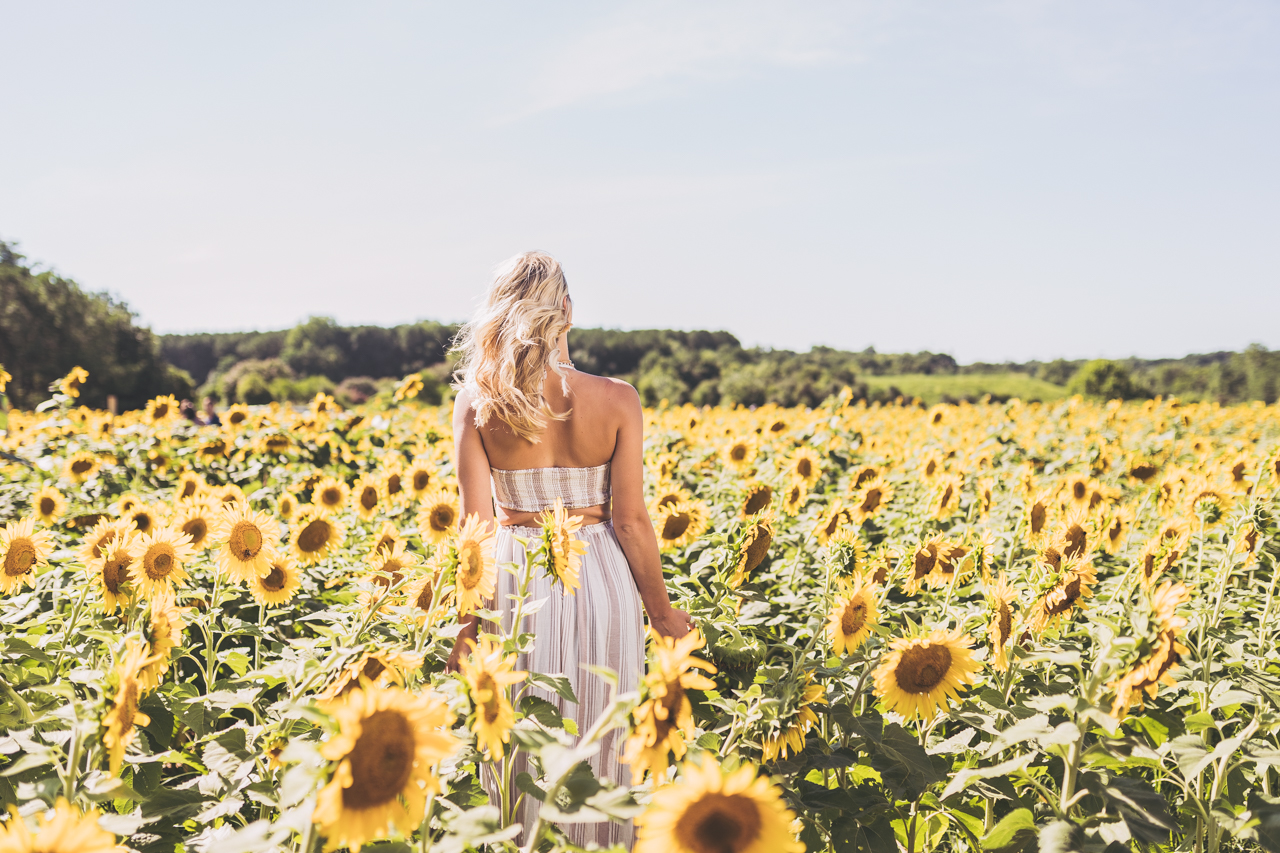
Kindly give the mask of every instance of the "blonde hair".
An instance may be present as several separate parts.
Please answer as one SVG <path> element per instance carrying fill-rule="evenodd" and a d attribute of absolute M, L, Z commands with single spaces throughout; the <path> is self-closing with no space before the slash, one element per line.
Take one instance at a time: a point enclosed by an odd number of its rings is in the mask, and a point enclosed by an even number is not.
<path fill-rule="evenodd" d="M 549 419 L 565 420 L 570 412 L 556 413 L 547 404 L 543 392 L 547 368 L 558 374 L 566 396 L 570 390 L 563 370 L 556 361 L 558 337 L 570 326 L 564 302 L 569 293 L 561 265 L 548 254 L 534 251 L 523 253 L 500 264 L 477 312 L 458 332 L 452 348 L 462 354 L 455 372 L 455 389 L 469 389 L 474 395 L 475 423 L 482 427 L 495 415 L 521 437 L 537 444 Z"/>

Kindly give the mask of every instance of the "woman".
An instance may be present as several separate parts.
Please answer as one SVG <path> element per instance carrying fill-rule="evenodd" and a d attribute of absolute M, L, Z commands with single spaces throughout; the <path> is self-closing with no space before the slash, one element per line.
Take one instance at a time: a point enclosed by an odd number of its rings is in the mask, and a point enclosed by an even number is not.
<path fill-rule="evenodd" d="M 496 561 L 523 564 L 524 552 L 514 535 L 539 536 L 538 517 L 559 499 L 585 521 L 577 536 L 588 545 L 580 571 L 581 588 L 569 596 L 544 576 L 534 579 L 528 596 L 549 602 L 524 625 L 537 636 L 533 653 L 519 658 L 516 669 L 568 676 L 578 700 L 576 707 L 547 691 L 529 687 L 530 692 L 556 705 L 585 732 L 609 702 L 609 685 L 583 667 L 604 665 L 618 673 L 622 690 L 635 689 L 644 671 L 644 639 L 640 603 L 657 633 L 679 638 L 692 628 L 690 616 L 672 607 L 663 580 L 656 537 L 643 498 L 643 416 L 637 393 L 628 383 L 577 372 L 568 356 L 567 334 L 572 324 L 572 305 L 560 264 L 544 253 L 528 252 L 501 264 L 476 316 L 460 331 L 456 346 L 461 352 L 454 412 L 455 453 L 463 517 L 476 513 L 485 521 L 497 520 Z M 597 777 L 627 785 L 631 771 L 619 762 L 620 731 L 606 736 L 590 764 Z M 632 844 L 631 824 L 574 824 L 567 829 L 575 843 Z M 501 571 L 492 608 L 503 611 L 507 628 L 516 579 Z M 469 616 L 448 662 L 455 670 L 478 633 L 477 619 Z M 520 814 L 521 823 L 531 828 L 538 803 L 526 796 Z M 485 780 L 492 798 L 497 792 L 492 780 Z"/>

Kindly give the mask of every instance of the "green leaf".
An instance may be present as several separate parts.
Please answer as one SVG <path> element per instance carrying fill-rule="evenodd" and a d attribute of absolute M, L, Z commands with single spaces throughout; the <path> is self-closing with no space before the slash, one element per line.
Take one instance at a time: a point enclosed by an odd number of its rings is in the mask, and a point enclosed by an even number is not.
<path fill-rule="evenodd" d="M 1039 853 L 1084 853 L 1084 831 L 1074 823 L 1060 819 L 1051 821 L 1041 828 L 1039 836 Z"/>
<path fill-rule="evenodd" d="M 1031 843 L 1035 841 L 1037 833 L 1033 816 L 1029 809 L 1021 808 L 1012 811 L 1002 818 L 981 841 L 981 849 L 998 853 L 1017 853 L 1023 850 Z"/>
<path fill-rule="evenodd" d="M 1168 805 L 1164 797 L 1145 781 L 1127 777 L 1114 777 L 1103 789 L 1104 796 L 1120 815 L 1134 838 L 1145 843 L 1166 843 L 1178 827 L 1168 810 Z"/>
<path fill-rule="evenodd" d="M 527 679 L 528 683 L 549 690 L 567 701 L 577 704 L 578 701 L 572 687 L 570 680 L 565 675 L 549 675 L 530 672 Z"/>

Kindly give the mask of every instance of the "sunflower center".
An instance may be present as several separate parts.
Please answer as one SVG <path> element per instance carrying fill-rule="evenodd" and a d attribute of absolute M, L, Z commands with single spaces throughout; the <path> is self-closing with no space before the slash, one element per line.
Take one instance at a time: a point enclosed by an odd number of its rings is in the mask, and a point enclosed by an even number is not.
<path fill-rule="evenodd" d="M 298 546 L 304 553 L 315 553 L 324 548 L 330 537 L 331 529 L 328 523 L 322 519 L 314 519 L 300 533 L 298 539 Z"/>
<path fill-rule="evenodd" d="M 328 487 L 321 493 L 321 503 L 329 507 L 338 506 L 341 502 L 342 497 L 340 489 L 336 487 Z"/>
<path fill-rule="evenodd" d="M 71 465 L 71 470 L 74 475 L 81 475 L 91 470 L 93 466 L 93 461 L 82 459 L 74 461 Z"/>
<path fill-rule="evenodd" d="M 370 486 L 366 486 L 362 490 L 359 498 L 359 502 L 362 508 L 366 510 L 371 510 L 375 508 L 377 504 L 378 497 L 376 489 Z"/>
<path fill-rule="evenodd" d="M 413 473 L 412 482 L 412 487 L 415 491 L 420 492 L 427 488 L 430 482 L 430 475 L 429 471 L 419 470 Z"/>
<path fill-rule="evenodd" d="M 188 480 L 184 482 L 182 491 L 180 496 L 183 498 L 188 498 L 195 494 L 197 487 L 196 481 L 192 480 Z"/>
<path fill-rule="evenodd" d="M 489 673 L 485 672 L 478 676 L 476 682 L 476 695 L 479 700 L 480 709 L 486 723 L 491 725 L 496 723 L 501 712 L 500 693 L 498 686 Z"/>
<path fill-rule="evenodd" d="M 432 512 L 430 518 L 430 524 L 433 531 L 442 532 L 449 530 L 452 526 L 454 522 L 454 513 L 452 508 L 446 505 L 442 505 L 436 507 Z"/>
<path fill-rule="evenodd" d="M 1084 552 L 1087 542 L 1087 535 L 1085 530 L 1078 524 L 1072 524 L 1068 530 L 1065 536 L 1066 545 L 1063 552 L 1065 556 L 1069 558 L 1077 556 Z"/>
<path fill-rule="evenodd" d="M 104 562 L 102 570 L 102 582 L 110 594 L 115 595 L 119 593 L 119 587 L 126 569 L 132 560 L 126 555 L 118 555 Z"/>
<path fill-rule="evenodd" d="M 763 486 L 754 490 L 749 496 L 744 507 L 744 513 L 747 515 L 752 515 L 766 508 L 772 499 L 772 489 L 767 486 Z"/>
<path fill-rule="evenodd" d="M 1044 528 L 1047 518 L 1047 507 L 1041 502 L 1037 502 L 1031 507 L 1030 514 L 1031 532 L 1038 535 Z"/>
<path fill-rule="evenodd" d="M 747 449 L 744 445 L 738 444 L 731 449 L 730 456 L 733 461 L 737 462 L 741 462 L 745 460 L 747 453 Z"/>
<path fill-rule="evenodd" d="M 740 794 L 707 793 L 688 806 L 676 824 L 675 835 L 683 847 L 696 853 L 741 853 L 754 845 L 760 837 L 762 820 L 759 808 L 753 800 Z"/>
<path fill-rule="evenodd" d="M 393 710 L 379 710 L 362 721 L 361 734 L 347 757 L 351 767 L 352 784 L 342 791 L 343 807 L 355 810 L 371 809 L 393 801 L 405 788 L 411 777 L 416 741 L 412 727 L 403 714 Z"/>
<path fill-rule="evenodd" d="M 1072 487 L 1073 500 L 1080 501 L 1084 500 L 1087 495 L 1087 484 L 1076 480 Z"/>
<path fill-rule="evenodd" d="M 459 581 L 464 588 L 471 589 L 476 587 L 481 579 L 483 566 L 481 556 L 477 548 L 471 543 L 466 543 L 459 550 Z"/>
<path fill-rule="evenodd" d="M 151 529 L 153 525 L 153 520 L 151 516 L 143 511 L 134 515 L 133 520 L 135 526 L 140 533 L 148 533 Z"/>
<path fill-rule="evenodd" d="M 1011 634 L 1012 624 L 1012 612 L 1006 603 L 1001 602 L 998 611 L 997 620 L 997 645 L 1003 646 Z"/>
<path fill-rule="evenodd" d="M 120 734 L 125 734 L 132 730 L 136 719 L 138 695 L 138 683 L 132 678 L 127 678 L 121 690 L 117 705 Z"/>
<path fill-rule="evenodd" d="M 37 553 L 34 543 L 29 539 L 24 537 L 15 539 L 11 542 L 4 561 L 4 572 L 7 576 L 16 577 L 24 575 L 31 571 L 37 560 Z"/>
<path fill-rule="evenodd" d="M 686 512 L 677 512 L 667 516 L 663 526 L 662 537 L 667 540 L 675 540 L 682 536 L 689 528 L 692 520 L 690 514 Z"/>
<path fill-rule="evenodd" d="M 387 489 L 388 495 L 395 495 L 400 493 L 402 489 L 401 475 L 397 474 L 392 474 L 387 479 Z"/>
<path fill-rule="evenodd" d="M 857 487 L 870 480 L 875 478 L 877 472 L 875 468 L 871 467 L 866 467 L 859 472 L 854 482 L 854 486 Z"/>
<path fill-rule="evenodd" d="M 773 538 L 772 534 L 767 528 L 757 527 L 753 538 L 747 547 L 744 568 L 746 572 L 751 572 L 762 562 L 767 553 Z"/>
<path fill-rule="evenodd" d="M 416 598 L 414 603 L 417 608 L 423 611 L 429 611 L 434 593 L 431 582 L 426 582 L 423 586 Z"/>
<path fill-rule="evenodd" d="M 803 458 L 798 461 L 796 468 L 797 474 L 803 478 L 808 478 L 812 472 L 812 463 L 808 458 Z"/>
<path fill-rule="evenodd" d="M 260 529 L 252 522 L 242 520 L 237 523 L 232 530 L 229 539 L 229 548 L 238 559 L 246 561 L 255 558 L 263 548 L 263 538 Z"/>
<path fill-rule="evenodd" d="M 166 578 L 174 569 L 175 551 L 166 543 L 157 543 L 150 548 L 144 557 L 144 569 L 149 578 L 153 580 L 160 580 Z"/>
<path fill-rule="evenodd" d="M 198 546 L 204 540 L 208 533 L 208 525 L 206 520 L 202 517 L 198 516 L 187 521 L 181 527 L 181 531 L 191 536 L 192 544 Z"/>
<path fill-rule="evenodd" d="M 102 556 L 102 549 L 115 540 L 117 533 L 116 529 L 108 529 L 94 545 L 92 551 L 94 557 L 98 558 Z"/>
<path fill-rule="evenodd" d="M 272 566 L 270 573 L 265 577 L 261 578 L 259 582 L 264 589 L 273 592 L 278 592 L 282 590 L 286 583 L 287 577 L 284 571 L 278 566 Z"/>
<path fill-rule="evenodd" d="M 951 667 L 952 653 L 945 645 L 915 645 L 903 651 L 902 656 L 895 670 L 895 676 L 899 687 L 907 693 L 918 694 L 929 693 L 939 686 L 943 681 Z"/>
<path fill-rule="evenodd" d="M 49 496 L 45 496 L 41 498 L 38 507 L 38 512 L 43 516 L 50 516 L 55 510 L 57 505 L 55 500 Z"/>
<path fill-rule="evenodd" d="M 1044 561 L 1056 570 L 1061 567 L 1062 554 L 1056 547 L 1049 547 L 1045 549 L 1044 556 Z"/>
<path fill-rule="evenodd" d="M 927 478 L 933 476 L 937 469 L 937 462 L 932 459 L 925 465 L 924 474 Z"/>
<path fill-rule="evenodd" d="M 852 599 L 845 606 L 841 619 L 841 629 L 843 634 L 847 636 L 855 633 L 863 627 L 866 621 L 866 605 L 860 596 L 858 598 Z"/>
<path fill-rule="evenodd" d="M 914 578 L 917 580 L 921 579 L 928 575 L 933 569 L 937 560 L 937 546 L 933 544 L 929 544 L 916 552 L 914 560 Z"/>

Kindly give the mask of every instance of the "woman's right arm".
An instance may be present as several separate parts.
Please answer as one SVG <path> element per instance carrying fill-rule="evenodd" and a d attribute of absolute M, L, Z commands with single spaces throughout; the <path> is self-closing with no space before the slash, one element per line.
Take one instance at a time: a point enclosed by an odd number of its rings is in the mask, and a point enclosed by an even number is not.
<path fill-rule="evenodd" d="M 692 618 L 671 605 L 663 576 L 656 535 L 644 501 L 643 488 L 643 413 L 637 392 L 629 384 L 619 382 L 614 385 L 615 403 L 623 413 L 611 466 L 612 514 L 614 529 L 629 565 L 651 625 L 659 634 L 676 638 L 684 636 L 692 627 Z"/>
<path fill-rule="evenodd" d="M 494 522 L 489 462 L 478 430 L 475 425 L 469 392 L 464 388 L 454 400 L 453 427 L 455 446 L 454 459 L 459 488 L 461 508 L 460 523 L 472 514 L 478 515 L 480 520 L 490 524 Z M 457 638 L 446 667 L 448 672 L 456 672 L 462 659 L 469 653 L 468 639 L 474 641 L 478 633 L 478 618 L 474 614 L 464 617 L 462 630 Z"/>

